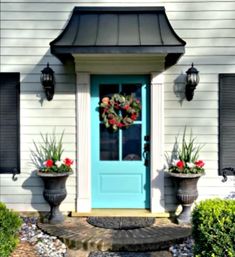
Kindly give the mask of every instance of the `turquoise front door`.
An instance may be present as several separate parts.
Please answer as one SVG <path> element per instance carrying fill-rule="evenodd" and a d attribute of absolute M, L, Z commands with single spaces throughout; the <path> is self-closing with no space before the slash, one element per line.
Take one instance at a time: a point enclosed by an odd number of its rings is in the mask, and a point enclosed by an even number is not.
<path fill-rule="evenodd" d="M 91 155 L 92 165 L 92 208 L 150 208 L 150 189 L 149 166 L 149 116 L 149 76 L 111 75 L 95 75 L 91 77 L 91 110 L 92 114 L 91 125 L 91 147 L 92 151 Z M 141 111 L 137 120 L 128 128 L 120 129 L 116 132 L 106 128 L 101 118 L 99 104 L 104 97 L 112 97 L 116 92 L 126 96 L 130 95 L 140 101 L 141 105 Z"/>

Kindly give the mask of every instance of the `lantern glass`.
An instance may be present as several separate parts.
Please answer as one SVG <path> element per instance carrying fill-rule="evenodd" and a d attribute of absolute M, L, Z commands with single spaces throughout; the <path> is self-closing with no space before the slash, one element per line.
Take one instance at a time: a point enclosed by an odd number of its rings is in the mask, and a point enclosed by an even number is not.
<path fill-rule="evenodd" d="M 199 73 L 197 69 L 195 67 L 194 69 L 193 63 L 192 65 L 188 70 L 186 73 L 187 73 L 187 77 L 186 80 L 187 84 L 193 86 L 197 86 L 199 82 L 199 76 L 198 72 Z"/>
<path fill-rule="evenodd" d="M 41 72 L 41 78 L 40 76 L 41 83 L 43 87 L 48 101 L 52 100 L 53 99 L 55 83 L 54 72 L 49 66 L 49 63 L 48 63 L 46 68 L 44 68 Z"/>
<path fill-rule="evenodd" d="M 55 82 L 54 77 L 54 71 L 49 67 L 49 63 L 48 63 L 46 68 L 45 68 L 40 72 L 42 72 L 41 77 L 41 84 L 44 86 L 49 86 L 53 84 L 53 86 Z"/>
<path fill-rule="evenodd" d="M 191 73 L 193 74 L 188 74 L 187 77 L 187 84 L 193 85 L 197 85 L 199 82 L 199 75 L 195 73 Z"/>

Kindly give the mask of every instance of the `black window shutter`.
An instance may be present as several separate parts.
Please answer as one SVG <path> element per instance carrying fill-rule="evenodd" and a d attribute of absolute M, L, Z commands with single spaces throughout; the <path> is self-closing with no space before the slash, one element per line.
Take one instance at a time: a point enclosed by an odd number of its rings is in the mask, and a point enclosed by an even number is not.
<path fill-rule="evenodd" d="M 19 85 L 20 81 L 20 73 L 0 73 L 0 173 L 20 173 L 20 130 L 19 126 L 20 94 L 20 89 Z"/>
<path fill-rule="evenodd" d="M 234 175 L 235 163 L 235 74 L 220 74 L 219 79 L 219 174 L 222 175 L 223 169 L 228 168 L 226 172 L 227 175 Z"/>

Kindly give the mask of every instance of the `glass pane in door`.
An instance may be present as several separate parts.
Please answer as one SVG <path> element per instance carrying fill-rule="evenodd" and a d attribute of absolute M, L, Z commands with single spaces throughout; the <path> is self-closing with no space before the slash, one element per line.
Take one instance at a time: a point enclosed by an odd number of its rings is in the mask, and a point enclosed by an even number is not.
<path fill-rule="evenodd" d="M 117 84 L 102 84 L 98 87 L 100 87 L 99 92 L 100 101 L 103 97 L 110 97 L 114 94 L 119 92 L 119 85 Z"/>
<path fill-rule="evenodd" d="M 119 137 L 118 133 L 110 133 L 104 125 L 105 124 L 100 124 L 100 160 L 119 160 Z"/>
<path fill-rule="evenodd" d="M 140 92 L 142 91 L 141 88 L 142 85 L 140 84 L 122 84 L 122 93 L 125 95 L 131 95 L 135 98 L 139 100 L 141 102 L 142 93 Z M 141 120 L 141 112 L 140 110 L 139 116 L 137 120 Z"/>
<path fill-rule="evenodd" d="M 141 124 L 132 125 L 132 126 L 126 130 L 123 130 L 122 137 L 122 160 L 126 161 L 141 160 L 141 151 L 142 147 L 141 146 Z"/>

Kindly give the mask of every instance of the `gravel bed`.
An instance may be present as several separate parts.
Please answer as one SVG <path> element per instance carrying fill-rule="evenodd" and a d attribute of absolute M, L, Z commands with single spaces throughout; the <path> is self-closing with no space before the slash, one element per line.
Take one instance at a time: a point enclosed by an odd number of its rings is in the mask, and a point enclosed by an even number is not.
<path fill-rule="evenodd" d="M 191 237 L 189 238 L 181 244 L 171 246 L 170 249 L 169 249 L 173 256 L 174 257 L 193 257 L 193 251 L 192 253 L 193 245 L 193 240 Z"/>
<path fill-rule="evenodd" d="M 39 257 L 69 257 L 67 253 L 67 249 L 66 245 L 61 242 L 60 240 L 53 236 L 48 236 L 50 235 L 44 233 L 39 229 L 38 229 L 36 224 L 38 219 L 35 217 L 22 217 L 23 223 L 20 232 L 20 237 L 21 241 L 26 241 L 33 245 Z M 193 257 L 192 250 L 193 245 L 193 241 L 190 237 L 186 241 L 181 244 L 171 246 L 169 250 L 172 254 L 173 257 Z M 109 252 L 111 253 L 99 252 L 94 252 L 89 255 L 91 257 L 145 257 L 152 256 L 147 253 L 129 253 L 127 252 L 117 253 Z"/>
<path fill-rule="evenodd" d="M 22 217 L 23 221 L 23 223 L 20 232 L 20 237 L 21 241 L 26 241 L 33 245 L 39 257 L 67 257 L 67 249 L 65 245 L 58 239 L 55 237 L 47 235 L 37 228 L 36 221 L 37 223 L 37 218 L 33 217 Z"/>

